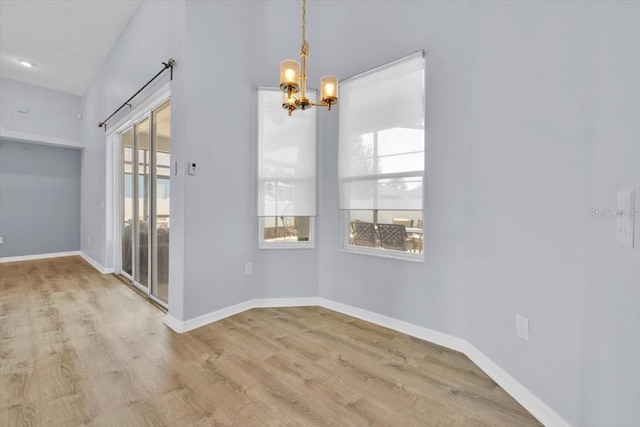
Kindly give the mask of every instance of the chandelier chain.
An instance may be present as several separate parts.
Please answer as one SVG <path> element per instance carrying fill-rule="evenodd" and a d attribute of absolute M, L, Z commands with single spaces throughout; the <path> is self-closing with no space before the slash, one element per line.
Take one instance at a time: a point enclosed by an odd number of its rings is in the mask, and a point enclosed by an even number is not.
<path fill-rule="evenodd" d="M 302 44 L 303 46 L 307 45 L 306 36 L 306 0 L 303 0 L 302 22 Z"/>

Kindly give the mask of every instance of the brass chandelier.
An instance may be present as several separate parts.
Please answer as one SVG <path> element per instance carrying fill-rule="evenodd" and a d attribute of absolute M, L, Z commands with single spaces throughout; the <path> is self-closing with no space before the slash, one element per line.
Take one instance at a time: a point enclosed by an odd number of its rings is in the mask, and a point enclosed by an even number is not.
<path fill-rule="evenodd" d="M 282 61 L 280 68 L 280 88 L 284 92 L 283 97 L 282 107 L 287 110 L 290 117 L 295 109 L 305 110 L 315 106 L 320 106 L 327 107 L 330 111 L 332 105 L 337 103 L 338 99 L 338 78 L 335 76 L 325 76 L 321 78 L 320 83 L 321 92 L 320 97 L 320 102 L 316 103 L 307 98 L 306 87 L 307 74 L 306 71 L 306 59 L 309 54 L 309 46 L 306 40 L 306 0 L 303 0 L 302 19 L 302 43 L 300 55 L 302 67 L 297 61 L 290 59 Z"/>

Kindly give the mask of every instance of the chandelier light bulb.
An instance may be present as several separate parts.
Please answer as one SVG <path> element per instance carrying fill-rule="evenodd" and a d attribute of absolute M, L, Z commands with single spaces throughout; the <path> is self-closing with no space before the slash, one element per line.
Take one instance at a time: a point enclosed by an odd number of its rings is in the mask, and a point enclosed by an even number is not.
<path fill-rule="evenodd" d="M 291 93 L 298 93 L 299 88 L 300 65 L 297 61 L 289 59 L 289 60 L 282 61 L 280 69 L 280 87 L 284 92 Z"/>
<path fill-rule="evenodd" d="M 295 76 L 295 71 L 292 69 L 286 69 L 285 73 L 285 77 L 287 82 L 294 82 Z"/>
<path fill-rule="evenodd" d="M 327 83 L 325 86 L 325 91 L 326 95 L 331 96 L 333 95 L 334 89 L 334 85 L 331 83 Z"/>
<path fill-rule="evenodd" d="M 330 110 L 332 105 L 338 102 L 338 78 L 335 76 L 324 76 L 321 80 L 321 102 L 325 104 Z"/>

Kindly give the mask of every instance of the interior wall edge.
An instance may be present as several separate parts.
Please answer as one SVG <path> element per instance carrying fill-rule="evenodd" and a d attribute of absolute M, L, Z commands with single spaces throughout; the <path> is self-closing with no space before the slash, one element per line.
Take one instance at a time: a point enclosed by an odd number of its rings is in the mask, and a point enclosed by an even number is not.
<path fill-rule="evenodd" d="M 85 146 L 84 142 L 80 140 L 71 139 L 53 136 L 36 134 L 13 130 L 4 128 L 0 128 L 0 138 L 14 141 L 61 147 L 83 149 Z"/>
<path fill-rule="evenodd" d="M 80 251 L 79 255 L 88 263 L 99 272 L 102 274 L 109 274 L 114 273 L 114 269 L 105 267 L 86 253 L 84 251 Z"/>

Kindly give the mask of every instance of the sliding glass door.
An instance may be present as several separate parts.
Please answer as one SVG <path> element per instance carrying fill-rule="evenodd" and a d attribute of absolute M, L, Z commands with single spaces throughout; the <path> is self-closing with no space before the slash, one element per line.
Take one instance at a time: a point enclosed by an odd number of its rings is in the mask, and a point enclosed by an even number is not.
<path fill-rule="evenodd" d="M 121 273 L 130 279 L 134 285 L 155 300 L 164 304 L 168 303 L 168 266 L 170 218 L 169 204 L 170 194 L 170 103 L 167 101 L 141 118 L 132 125 L 121 132 L 122 158 L 122 202 L 121 229 L 122 255 Z"/>
<path fill-rule="evenodd" d="M 122 183 L 122 192 L 123 202 L 121 230 L 122 250 L 122 258 L 121 269 L 124 274 L 130 278 L 133 278 L 133 217 L 134 213 L 133 208 L 134 193 L 133 178 L 134 173 L 133 136 L 133 128 L 130 128 L 121 134 L 123 172 Z"/>
<path fill-rule="evenodd" d="M 134 282 L 145 288 L 148 288 L 149 276 L 149 252 L 150 248 L 149 241 L 149 232 L 150 210 L 149 202 L 150 166 L 150 134 L 149 130 L 150 120 L 148 117 L 134 125 L 135 163 L 135 204 L 135 228 L 134 251 L 135 255 L 134 262 L 135 267 L 134 272 Z"/>
<path fill-rule="evenodd" d="M 152 239 L 155 250 L 152 257 L 152 269 L 153 273 L 152 294 L 164 302 L 168 302 L 169 258 L 170 203 L 170 168 L 171 162 L 170 139 L 170 103 L 166 102 L 153 111 L 153 138 L 154 146 L 152 163 L 154 166 L 152 194 L 152 209 L 155 214 L 154 218 Z"/>

